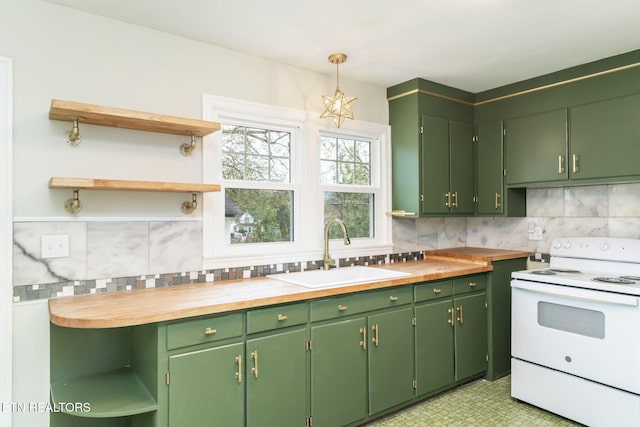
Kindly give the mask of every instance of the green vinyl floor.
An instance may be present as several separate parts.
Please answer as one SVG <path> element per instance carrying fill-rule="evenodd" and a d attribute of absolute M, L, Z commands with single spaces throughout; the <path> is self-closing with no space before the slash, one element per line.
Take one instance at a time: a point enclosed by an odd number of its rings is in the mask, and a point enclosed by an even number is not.
<path fill-rule="evenodd" d="M 577 426 L 581 425 L 523 402 L 518 402 L 510 396 L 511 377 L 508 376 L 493 382 L 482 380 L 475 381 L 417 404 L 406 409 L 386 416 L 369 423 L 367 427 L 499 427 L 509 427 L 513 426 L 526 427 Z"/>

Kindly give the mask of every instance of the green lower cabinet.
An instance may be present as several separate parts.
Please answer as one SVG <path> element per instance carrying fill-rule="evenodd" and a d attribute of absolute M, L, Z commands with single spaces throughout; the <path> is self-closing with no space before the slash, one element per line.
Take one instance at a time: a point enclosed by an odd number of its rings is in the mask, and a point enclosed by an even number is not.
<path fill-rule="evenodd" d="M 445 297 L 454 284 L 456 289 L 462 288 L 464 282 L 460 280 L 434 282 L 433 289 L 437 292 L 427 302 L 416 305 L 415 309 L 416 327 L 416 367 L 417 395 L 421 396 L 443 390 L 455 384 L 483 373 L 487 370 L 487 318 L 486 295 L 484 288 L 486 276 L 469 276 L 472 284 L 476 286 L 475 279 L 479 279 L 483 291 L 474 292 Z M 416 290 L 416 295 L 421 291 Z"/>
<path fill-rule="evenodd" d="M 217 425 L 228 427 L 244 426 L 244 418 L 245 396 L 243 372 L 244 354 L 244 342 L 174 355 L 169 357 L 170 382 L 168 395 L 169 427 L 201 427 Z"/>
<path fill-rule="evenodd" d="M 264 426 L 295 427 L 303 426 L 309 413 L 308 406 L 307 352 L 304 345 L 307 338 L 306 328 L 300 328 L 295 330 L 247 340 L 246 345 L 247 364 L 246 393 L 247 408 L 246 408 L 247 426 L 252 427 Z"/>
<path fill-rule="evenodd" d="M 327 324 L 311 326 L 311 414 L 314 427 L 332 427 L 346 425 L 365 418 L 367 414 L 367 399 L 366 340 L 367 328 L 365 317 L 358 317 Z"/>
<path fill-rule="evenodd" d="M 368 316 L 368 324 L 370 337 L 368 353 L 369 371 L 369 415 L 373 415 L 410 400 L 414 397 L 413 381 L 414 377 L 414 351 L 413 308 L 410 306 L 405 308 Z"/>
<path fill-rule="evenodd" d="M 453 308 L 451 299 L 421 304 L 415 308 L 416 326 L 415 330 L 416 336 L 416 370 L 417 392 L 419 396 L 443 389 L 454 382 L 454 338 L 452 322 Z"/>
<path fill-rule="evenodd" d="M 455 380 L 459 381 L 487 371 L 487 319 L 486 294 L 483 292 L 470 295 L 455 297 L 453 301 L 456 312 L 455 335 Z"/>

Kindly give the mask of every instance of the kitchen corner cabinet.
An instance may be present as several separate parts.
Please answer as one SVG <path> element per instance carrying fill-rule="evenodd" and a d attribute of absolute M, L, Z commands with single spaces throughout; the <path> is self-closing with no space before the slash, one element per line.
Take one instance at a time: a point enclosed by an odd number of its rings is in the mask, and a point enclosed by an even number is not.
<path fill-rule="evenodd" d="M 418 217 L 425 216 L 473 215 L 473 96 L 469 93 L 420 79 L 416 79 L 387 89 L 392 140 L 392 207 L 394 216 Z"/>
<path fill-rule="evenodd" d="M 482 375 L 487 369 L 487 312 L 486 297 L 487 275 L 474 275 L 455 279 L 424 283 L 414 287 L 416 305 L 415 309 L 416 325 L 416 368 L 417 396 L 431 394 L 478 375 Z"/>
<path fill-rule="evenodd" d="M 504 125 L 502 120 L 483 123 L 476 125 L 475 148 L 475 214 L 480 215 L 503 216 L 526 216 L 526 190 L 522 188 L 505 188 L 504 175 L 505 168 L 504 159 L 504 145 L 503 141 L 504 131 Z"/>
<path fill-rule="evenodd" d="M 532 183 L 543 183 L 564 180 L 568 179 L 567 156 L 568 150 L 567 109 L 556 110 L 512 119 L 505 121 L 505 143 L 506 185 L 522 185 Z"/>

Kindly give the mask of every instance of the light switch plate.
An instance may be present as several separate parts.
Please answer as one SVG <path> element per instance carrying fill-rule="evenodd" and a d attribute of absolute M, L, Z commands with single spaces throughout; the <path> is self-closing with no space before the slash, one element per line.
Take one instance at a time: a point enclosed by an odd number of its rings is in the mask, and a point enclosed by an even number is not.
<path fill-rule="evenodd" d="M 41 255 L 42 259 L 69 257 L 69 235 L 64 234 L 62 235 L 41 235 Z"/>

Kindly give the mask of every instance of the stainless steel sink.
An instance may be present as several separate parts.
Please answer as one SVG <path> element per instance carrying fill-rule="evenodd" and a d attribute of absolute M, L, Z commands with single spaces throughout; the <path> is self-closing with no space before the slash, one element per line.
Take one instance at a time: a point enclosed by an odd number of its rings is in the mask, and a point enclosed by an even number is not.
<path fill-rule="evenodd" d="M 352 266 L 326 270 L 310 270 L 297 272 L 266 275 L 271 278 L 313 289 L 337 287 L 360 283 L 365 283 L 408 276 L 409 273 L 363 266 Z"/>

